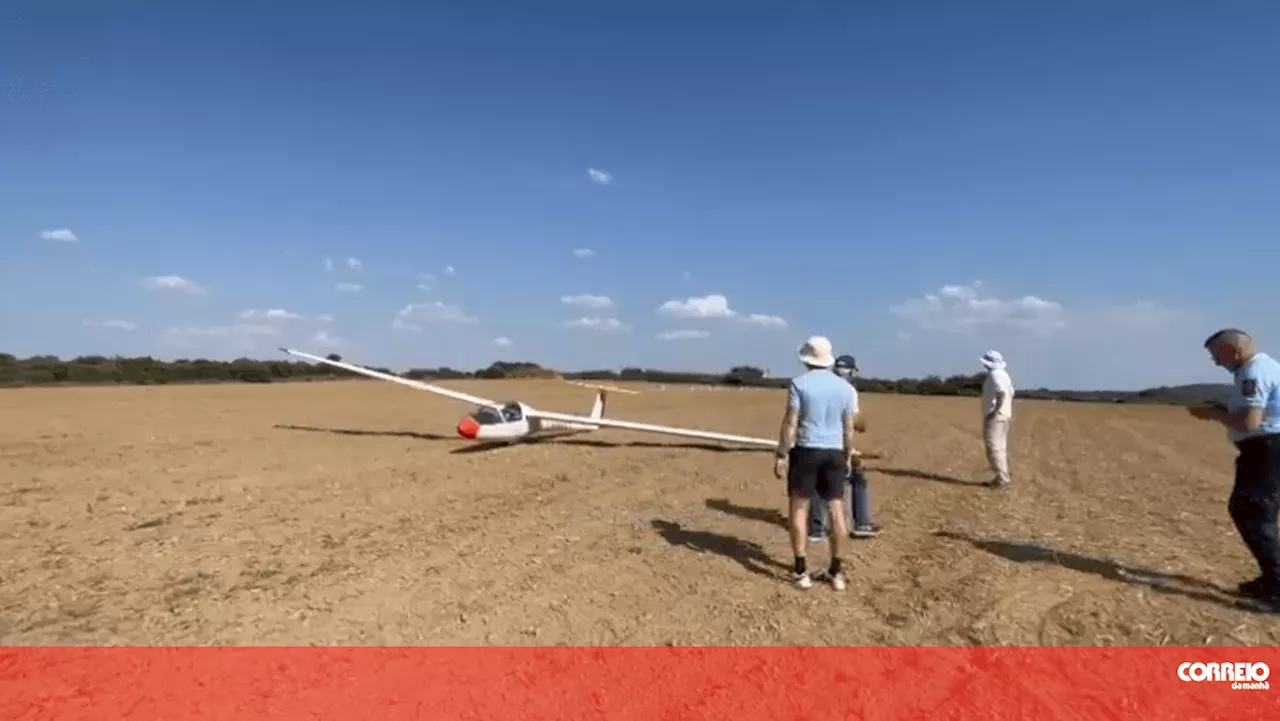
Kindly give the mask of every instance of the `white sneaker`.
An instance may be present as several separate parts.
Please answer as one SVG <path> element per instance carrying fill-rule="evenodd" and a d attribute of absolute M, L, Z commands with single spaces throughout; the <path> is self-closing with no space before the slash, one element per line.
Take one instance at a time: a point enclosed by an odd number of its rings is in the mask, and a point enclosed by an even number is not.
<path fill-rule="evenodd" d="M 844 591 L 847 587 L 846 579 L 842 571 L 842 573 L 831 576 L 831 583 L 835 591 Z"/>
<path fill-rule="evenodd" d="M 808 572 L 800 574 L 795 574 L 794 579 L 794 584 L 801 589 L 809 589 L 812 585 L 812 580 Z"/>
<path fill-rule="evenodd" d="M 821 544 L 826 542 L 827 538 L 824 534 L 823 536 L 809 536 L 807 541 L 811 544 Z"/>

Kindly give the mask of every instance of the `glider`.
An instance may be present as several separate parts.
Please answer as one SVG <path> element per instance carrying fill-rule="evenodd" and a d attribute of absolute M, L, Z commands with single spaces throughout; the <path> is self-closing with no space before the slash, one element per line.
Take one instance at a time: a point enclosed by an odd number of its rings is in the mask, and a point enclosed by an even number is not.
<path fill-rule="evenodd" d="M 459 436 L 468 440 L 513 442 L 522 439 L 565 431 L 574 433 L 612 428 L 772 448 L 776 447 L 778 441 L 730 434 L 613 419 L 603 417 L 606 395 L 603 389 L 598 392 L 590 416 L 583 416 L 539 410 L 519 401 L 498 402 L 458 391 L 287 348 L 280 348 L 284 353 L 370 377 L 430 392 L 473 405 L 476 409 L 460 421 L 456 429 Z"/>

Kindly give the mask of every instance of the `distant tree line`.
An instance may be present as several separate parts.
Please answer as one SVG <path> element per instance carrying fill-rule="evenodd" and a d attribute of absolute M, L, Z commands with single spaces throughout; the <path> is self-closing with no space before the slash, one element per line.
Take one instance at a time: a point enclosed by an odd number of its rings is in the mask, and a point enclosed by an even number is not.
<path fill-rule="evenodd" d="M 226 361 L 203 359 L 158 360 L 150 357 L 84 356 L 69 359 L 47 356 L 20 358 L 0 352 L 0 387 L 102 384 L 150 385 L 229 382 L 262 383 L 348 379 L 361 377 L 356 374 L 324 364 L 297 361 L 241 359 Z M 784 388 L 789 379 L 769 377 L 762 369 L 750 365 L 736 366 L 721 374 L 668 371 L 635 367 L 612 370 L 560 372 L 529 362 L 499 361 L 481 370 L 467 371 L 445 367 L 412 369 L 400 375 L 413 379 L 489 379 L 556 378 L 593 381 L 640 381 L 654 383 L 718 385 L 769 388 Z M 1019 398 L 1091 402 L 1179 404 L 1223 400 L 1228 386 L 1214 384 L 1151 388 L 1143 391 L 1067 391 L 1044 389 L 1019 389 Z M 895 379 L 860 378 L 855 382 L 859 392 L 938 396 L 980 396 L 983 382 L 982 374 Z M 330 353 L 328 359 L 340 361 L 342 356 Z M 384 368 L 374 368 L 385 373 L 393 372 Z"/>

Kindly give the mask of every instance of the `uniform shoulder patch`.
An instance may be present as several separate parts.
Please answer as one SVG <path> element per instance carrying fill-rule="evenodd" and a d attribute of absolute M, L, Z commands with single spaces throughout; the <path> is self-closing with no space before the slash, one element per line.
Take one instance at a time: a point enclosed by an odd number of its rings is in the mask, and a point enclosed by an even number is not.
<path fill-rule="evenodd" d="M 1240 388 L 1242 396 L 1246 398 L 1251 398 L 1258 394 L 1257 380 L 1251 378 L 1247 378 L 1241 381 Z"/>

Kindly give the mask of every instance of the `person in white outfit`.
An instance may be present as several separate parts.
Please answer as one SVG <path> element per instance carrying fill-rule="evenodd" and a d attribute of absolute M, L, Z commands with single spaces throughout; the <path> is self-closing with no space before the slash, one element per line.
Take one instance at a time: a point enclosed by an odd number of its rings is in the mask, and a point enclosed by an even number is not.
<path fill-rule="evenodd" d="M 995 477 L 988 483 L 991 488 L 1006 489 L 1012 486 L 1007 455 L 1007 446 L 1009 429 L 1012 418 L 1012 406 L 1015 393 L 1011 378 L 1006 369 L 1006 363 L 1001 353 L 992 349 L 982 356 L 981 362 L 987 371 L 983 386 L 983 439 L 989 466 Z"/>

